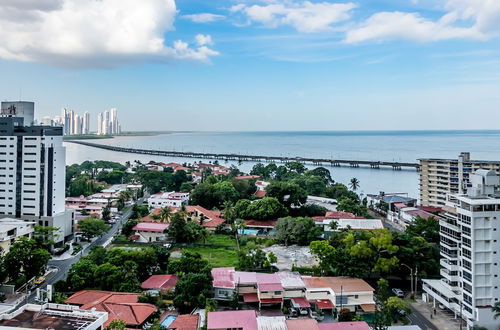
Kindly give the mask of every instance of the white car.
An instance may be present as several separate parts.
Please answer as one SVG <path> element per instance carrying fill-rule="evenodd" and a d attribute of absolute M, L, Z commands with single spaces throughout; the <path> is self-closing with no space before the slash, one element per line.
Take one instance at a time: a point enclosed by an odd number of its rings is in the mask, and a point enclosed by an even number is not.
<path fill-rule="evenodd" d="M 401 289 L 397 288 L 393 288 L 392 291 L 396 296 L 402 298 L 404 297 L 404 293 Z"/>

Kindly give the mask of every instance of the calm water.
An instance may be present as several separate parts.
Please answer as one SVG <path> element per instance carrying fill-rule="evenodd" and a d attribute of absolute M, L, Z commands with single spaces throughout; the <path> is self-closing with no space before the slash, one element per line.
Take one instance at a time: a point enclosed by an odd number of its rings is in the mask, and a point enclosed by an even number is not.
<path fill-rule="evenodd" d="M 391 131 L 389 132 L 206 132 L 176 133 L 153 136 L 141 136 L 117 137 L 112 139 L 94 140 L 92 142 L 125 147 L 166 150 L 205 152 L 236 153 L 260 155 L 269 155 L 362 160 L 416 162 L 418 158 L 436 157 L 441 158 L 456 158 L 461 151 L 469 151 L 473 159 L 500 160 L 500 131 Z M 346 168 L 330 168 L 333 177 L 336 181 L 346 183 L 354 176 L 361 182 L 362 193 L 392 192 L 404 192 L 413 197 L 418 197 L 418 173 L 412 170 L 394 171 L 390 169 Z M 187 159 L 112 152 L 65 142 L 67 150 L 67 164 L 79 163 L 88 160 L 98 160 L 103 159 L 121 162 L 139 160 L 146 162 L 153 160 L 164 161 L 191 162 L 195 159 Z M 242 163 L 239 167 L 246 172 L 252 167 L 252 163 Z"/>

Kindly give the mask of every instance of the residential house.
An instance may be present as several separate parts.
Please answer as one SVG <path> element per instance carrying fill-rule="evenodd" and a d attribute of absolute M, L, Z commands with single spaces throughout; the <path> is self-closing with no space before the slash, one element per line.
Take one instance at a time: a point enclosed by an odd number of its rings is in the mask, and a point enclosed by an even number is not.
<path fill-rule="evenodd" d="M 111 321 L 115 319 L 119 319 L 124 321 L 128 328 L 142 328 L 144 325 L 157 310 L 156 306 L 150 304 L 137 302 L 140 294 L 134 293 L 126 293 L 92 290 L 84 290 L 75 293 L 66 300 L 66 303 L 79 306 L 84 310 L 108 312 L 108 318 L 103 327 L 108 326 Z"/>
<path fill-rule="evenodd" d="M 135 231 L 135 235 L 132 236 L 136 242 L 146 243 L 151 242 L 157 242 L 166 240 L 167 236 L 167 232 L 169 225 L 168 223 L 141 222 L 131 229 Z"/>
<path fill-rule="evenodd" d="M 382 191 L 377 195 L 373 194 L 367 194 L 366 198 L 368 207 L 372 208 L 377 211 L 383 214 L 386 214 L 390 211 L 394 212 L 396 203 L 403 203 L 409 206 L 413 206 L 417 205 L 417 199 L 408 197 L 406 193 L 386 193 Z"/>
<path fill-rule="evenodd" d="M 161 292 L 165 293 L 166 292 L 173 291 L 177 282 L 178 278 L 176 275 L 152 275 L 146 280 L 141 284 L 141 288 L 145 290 L 154 291 L 158 293 Z"/>
<path fill-rule="evenodd" d="M 151 208 L 176 207 L 177 209 L 183 205 L 187 205 L 189 200 L 189 193 L 185 193 L 177 192 L 171 191 L 173 192 L 160 192 L 156 194 L 152 195 L 148 198 L 148 206 Z"/>
<path fill-rule="evenodd" d="M 178 315 L 173 322 L 169 325 L 167 329 L 170 330 L 195 330 L 199 329 L 200 325 L 200 318 L 198 314 L 186 314 L 184 315 Z"/>
<path fill-rule="evenodd" d="M 257 321 L 257 313 L 253 310 L 239 310 L 235 311 L 231 311 L 209 312 L 207 318 L 207 330 L 231 330 L 235 329 L 248 330 L 258 330 Z"/>
<path fill-rule="evenodd" d="M 185 207 L 188 214 L 188 220 L 196 221 L 209 230 L 215 231 L 216 227 L 224 223 L 225 222 L 220 211 L 208 210 L 201 206 L 193 206 L 189 205 Z"/>

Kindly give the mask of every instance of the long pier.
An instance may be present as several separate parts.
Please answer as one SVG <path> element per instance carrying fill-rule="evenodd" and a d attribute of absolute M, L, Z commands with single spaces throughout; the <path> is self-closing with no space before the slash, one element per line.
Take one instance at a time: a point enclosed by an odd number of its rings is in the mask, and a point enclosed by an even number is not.
<path fill-rule="evenodd" d="M 119 152 L 174 157 L 192 158 L 207 159 L 212 159 L 243 162 L 243 161 L 275 163 L 284 163 L 296 161 L 306 164 L 319 165 L 328 165 L 333 167 L 348 166 L 353 168 L 357 168 L 361 166 L 368 167 L 375 169 L 386 168 L 392 168 L 393 170 L 410 169 L 414 169 L 419 170 L 419 163 L 376 161 L 353 160 L 335 159 L 329 159 L 309 158 L 297 157 L 275 156 L 251 155 L 216 153 L 192 152 L 143 149 L 129 148 L 107 145 L 76 140 L 65 140 L 64 142 L 76 143 L 86 146 L 104 149 Z"/>

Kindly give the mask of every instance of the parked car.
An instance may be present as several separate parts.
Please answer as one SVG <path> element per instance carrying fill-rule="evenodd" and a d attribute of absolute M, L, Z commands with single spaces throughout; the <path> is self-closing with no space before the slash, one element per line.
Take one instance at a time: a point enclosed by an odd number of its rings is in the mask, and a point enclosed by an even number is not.
<path fill-rule="evenodd" d="M 397 288 L 393 288 L 392 291 L 396 296 L 402 298 L 404 297 L 404 293 L 401 289 Z"/>

